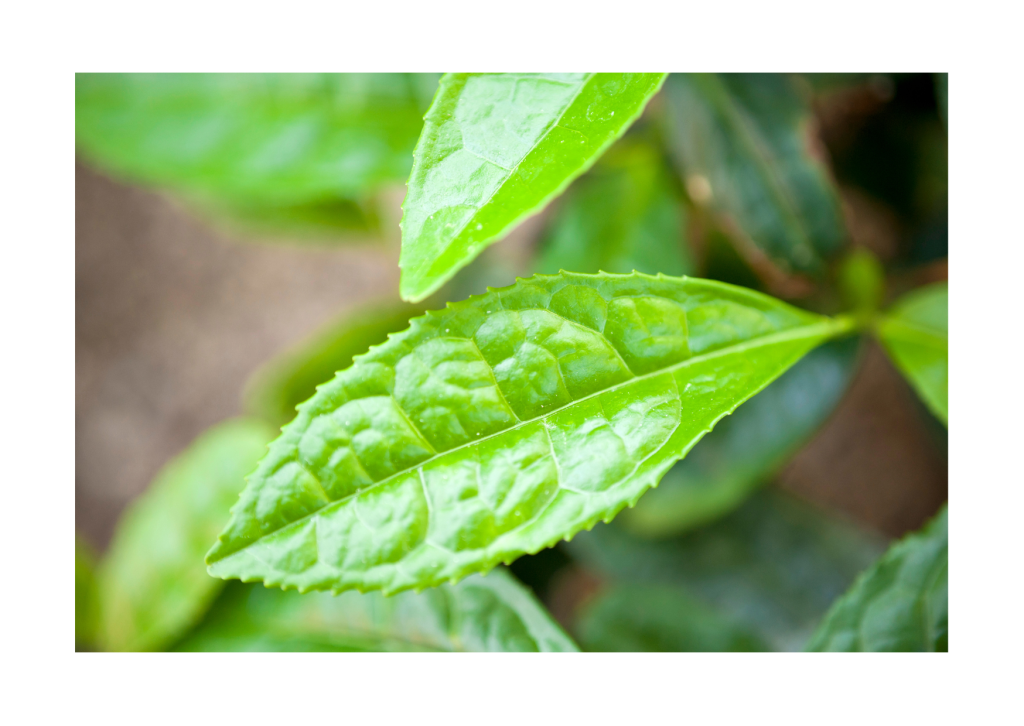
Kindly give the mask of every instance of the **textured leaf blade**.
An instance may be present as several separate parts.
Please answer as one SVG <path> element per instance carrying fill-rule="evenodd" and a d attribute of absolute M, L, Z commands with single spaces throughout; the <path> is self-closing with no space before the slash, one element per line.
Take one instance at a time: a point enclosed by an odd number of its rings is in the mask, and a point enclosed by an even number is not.
<path fill-rule="evenodd" d="M 879 335 L 886 349 L 900 370 L 909 381 L 929 408 L 943 423 L 948 424 L 948 283 L 937 283 L 914 291 L 906 296 L 883 318 L 878 327 Z"/>
<path fill-rule="evenodd" d="M 721 283 L 683 278 L 565 274 L 531 278 L 413 320 L 410 328 L 362 356 L 303 405 L 251 477 L 224 532 L 206 558 L 212 575 L 300 589 L 401 591 L 453 581 L 544 548 L 632 504 L 719 419 L 769 383 L 814 346 L 847 330 L 849 324 L 807 313 L 763 295 Z"/>
<path fill-rule="evenodd" d="M 405 179 L 411 166 L 411 155 L 436 81 L 428 77 L 405 74 L 80 74 L 76 75 L 76 142 L 83 155 L 114 173 L 135 180 L 234 203 L 286 205 L 342 197 L 359 197 L 385 183 Z"/>
<path fill-rule="evenodd" d="M 236 500 L 246 475 L 252 471 L 275 434 L 274 429 L 255 419 L 235 419 L 209 429 L 160 472 L 149 489 L 123 515 L 98 575 L 102 620 L 102 643 L 107 650 L 128 651 L 161 649 L 197 622 L 224 584 L 206 574 L 202 558 L 210 537 L 216 535 L 226 509 Z"/>
<path fill-rule="evenodd" d="M 553 223 L 538 265 L 538 272 L 554 274 L 563 269 L 591 273 L 603 272 L 629 273 L 635 270 L 649 274 L 684 275 L 695 271 L 685 241 L 685 212 L 659 150 L 650 143 L 627 137 L 610 149 L 587 175 L 582 177 L 569 189 Z"/>
<path fill-rule="evenodd" d="M 403 299 L 417 301 L 427 297 L 482 251 L 526 217 L 540 210 L 582 173 L 629 127 L 664 81 L 665 74 L 445 74 L 425 119 L 423 131 L 416 147 L 403 215 L 400 288 Z"/>
<path fill-rule="evenodd" d="M 92 647 L 96 639 L 98 613 L 97 612 L 96 578 L 95 574 L 96 556 L 91 546 L 76 534 L 75 549 L 75 635 L 76 649 Z"/>
<path fill-rule="evenodd" d="M 666 97 L 673 125 L 673 149 L 683 169 L 691 197 L 718 216 L 737 239 L 761 251 L 782 270 L 821 274 L 824 261 L 840 249 L 846 238 L 838 196 L 822 162 L 810 153 L 811 110 L 797 93 L 789 77 L 771 74 L 673 74 L 666 84 Z"/>
<path fill-rule="evenodd" d="M 204 624 L 177 646 L 175 650 L 232 651 L 520 651 L 565 652 L 579 650 L 525 587 L 504 571 L 496 570 L 485 577 L 474 576 L 454 585 L 445 585 L 419 593 L 402 593 L 389 598 L 377 593 L 350 592 L 335 596 L 325 593 L 298 594 L 249 585 L 232 584 L 215 606 Z"/>
<path fill-rule="evenodd" d="M 808 646 L 809 651 L 948 651 L 948 509 L 944 508 L 928 526 L 895 544 L 878 562 L 862 575 L 828 612 Z"/>
<path fill-rule="evenodd" d="M 668 472 L 657 487 L 640 499 L 635 508 L 624 511 L 619 520 L 624 527 L 642 536 L 659 537 L 675 535 L 712 521 L 736 508 L 787 461 L 821 424 L 838 403 L 854 372 L 858 342 L 854 337 L 828 343 L 811 352 L 761 392 L 720 423 L 681 461 Z"/>
<path fill-rule="evenodd" d="M 882 541 L 838 518 L 828 516 L 793 497 L 771 488 L 754 493 L 738 510 L 711 525 L 671 539 L 655 541 L 634 536 L 615 522 L 578 535 L 566 546 L 570 554 L 589 569 L 615 583 L 674 586 L 737 626 L 760 636 L 773 650 L 802 651 L 827 609 L 884 550 Z"/>

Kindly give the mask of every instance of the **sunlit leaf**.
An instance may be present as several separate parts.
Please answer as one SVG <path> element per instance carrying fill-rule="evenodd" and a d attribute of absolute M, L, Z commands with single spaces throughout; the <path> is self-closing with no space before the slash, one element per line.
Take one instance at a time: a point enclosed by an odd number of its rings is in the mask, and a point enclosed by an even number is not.
<path fill-rule="evenodd" d="M 503 236 L 524 218 L 539 211 L 591 165 L 635 120 L 664 81 L 664 74 L 446 74 L 425 119 L 423 131 L 418 143 L 403 210 L 400 290 L 403 299 L 417 301 L 426 298 L 489 245 Z"/>

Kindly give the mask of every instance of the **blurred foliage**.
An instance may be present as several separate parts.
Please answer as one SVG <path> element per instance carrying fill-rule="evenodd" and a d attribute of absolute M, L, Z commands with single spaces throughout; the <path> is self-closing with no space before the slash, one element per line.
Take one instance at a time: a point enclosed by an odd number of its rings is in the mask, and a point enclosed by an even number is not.
<path fill-rule="evenodd" d="M 95 576 L 96 555 L 92 547 L 80 536 L 76 534 L 75 545 L 75 634 L 76 650 L 89 650 L 95 646 L 98 621 L 98 612 Z"/>

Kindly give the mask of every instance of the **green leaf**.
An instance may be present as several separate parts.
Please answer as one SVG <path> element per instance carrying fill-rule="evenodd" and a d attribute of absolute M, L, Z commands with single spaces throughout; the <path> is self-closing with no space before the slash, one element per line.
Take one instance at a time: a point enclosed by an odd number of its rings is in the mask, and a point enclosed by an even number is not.
<path fill-rule="evenodd" d="M 712 609 L 677 589 L 664 585 L 617 585 L 585 604 L 577 625 L 580 643 L 585 651 L 607 652 L 743 652 L 768 650 L 759 637 L 721 617 Z"/>
<path fill-rule="evenodd" d="M 878 562 L 859 577 L 851 588 L 829 611 L 808 645 L 808 651 L 948 651 L 948 508 L 944 508 L 922 531 L 909 536 L 892 546 Z"/>
<path fill-rule="evenodd" d="M 948 284 L 942 281 L 914 291 L 904 297 L 883 317 L 878 326 L 879 337 L 898 368 L 909 381 L 929 408 L 943 423 L 948 425 Z"/>
<path fill-rule="evenodd" d="M 839 269 L 839 288 L 847 307 L 856 314 L 866 318 L 875 314 L 881 304 L 885 294 L 885 275 L 883 266 L 876 256 L 867 249 L 862 247 L 854 250 L 845 258 Z"/>
<path fill-rule="evenodd" d="M 687 189 L 693 201 L 710 209 L 744 247 L 756 248 L 783 270 L 819 274 L 824 270 L 823 262 L 841 248 L 846 238 L 838 195 L 820 158 L 810 152 L 814 145 L 811 108 L 799 96 L 791 77 L 774 74 L 672 74 L 665 86 L 672 127 L 672 147 L 684 171 Z"/>
<path fill-rule="evenodd" d="M 263 422 L 252 419 L 234 419 L 211 428 L 160 471 L 148 491 L 132 503 L 120 522 L 98 576 L 102 617 L 102 644 L 107 650 L 128 651 L 160 649 L 197 623 L 224 583 L 208 576 L 203 565 L 203 551 L 223 520 L 223 513 L 235 501 L 247 475 L 254 469 L 275 431 Z"/>
<path fill-rule="evenodd" d="M 683 275 L 694 271 L 685 242 L 685 211 L 672 184 L 672 178 L 657 148 L 649 143 L 627 138 L 612 147 L 591 171 L 570 188 L 553 224 L 537 267 L 539 272 L 555 273 L 563 269 L 591 273 L 599 272 L 628 273 L 634 270 L 651 274 Z"/>
<path fill-rule="evenodd" d="M 712 521 L 733 510 L 782 466 L 817 429 L 838 403 L 853 374 L 859 340 L 850 338 L 828 343 L 810 353 L 729 417 L 720 422 L 714 431 L 701 440 L 687 456 L 667 473 L 658 486 L 640 499 L 635 508 L 622 513 L 619 523 L 640 536 L 659 537 L 677 534 Z"/>
<path fill-rule="evenodd" d="M 191 194 L 235 203 L 285 205 L 363 196 L 381 185 L 406 178 L 411 166 L 413 150 L 437 77 L 390 74 L 76 74 L 76 142 L 82 155 L 114 174 L 145 183 L 171 187 Z"/>
<path fill-rule="evenodd" d="M 75 635 L 76 649 L 90 649 L 96 641 L 97 620 L 96 584 L 95 579 L 96 557 L 92 547 L 76 534 L 75 545 Z"/>
<path fill-rule="evenodd" d="M 718 420 L 777 377 L 812 347 L 849 329 L 849 323 L 804 312 L 763 295 L 721 283 L 683 278 L 565 273 L 531 278 L 413 320 L 409 329 L 361 357 L 304 403 L 249 480 L 229 523 L 207 557 L 210 574 L 301 590 L 383 589 L 386 593 L 433 586 L 533 553 L 617 513 L 636 500 Z"/>
<path fill-rule="evenodd" d="M 346 313 L 287 352 L 278 356 L 258 369 L 246 384 L 245 405 L 247 412 L 260 417 L 277 426 L 281 426 L 294 419 L 297 405 L 313 396 L 318 385 L 333 378 L 337 372 L 350 366 L 355 356 L 365 352 L 370 347 L 384 343 L 390 333 L 395 333 L 408 327 L 410 318 L 425 312 L 422 307 L 403 304 L 396 304 L 375 308 L 367 308 Z"/>
<path fill-rule="evenodd" d="M 400 291 L 404 300 L 419 301 L 430 295 L 491 243 L 501 238 L 524 218 L 539 211 L 591 165 L 630 126 L 662 84 L 665 74 L 445 74 L 429 111 L 416 150 L 403 211 Z"/>
<path fill-rule="evenodd" d="M 419 593 L 403 593 L 390 598 L 377 593 L 348 592 L 335 597 L 327 593 L 300 594 L 235 583 L 222 596 L 203 625 L 177 646 L 176 650 L 205 651 L 577 651 L 576 647 L 527 589 L 502 570 L 495 570 L 486 577 L 474 576 L 454 585 L 445 585 Z"/>
<path fill-rule="evenodd" d="M 672 539 L 653 541 L 632 535 L 616 522 L 579 535 L 566 546 L 570 555 L 596 573 L 621 583 L 642 583 L 675 586 L 737 626 L 757 634 L 773 649 L 790 651 L 802 649 L 828 607 L 883 550 L 883 545 L 874 537 L 840 519 L 826 515 L 791 496 L 770 488 L 753 494 L 737 511 L 712 525 Z"/>

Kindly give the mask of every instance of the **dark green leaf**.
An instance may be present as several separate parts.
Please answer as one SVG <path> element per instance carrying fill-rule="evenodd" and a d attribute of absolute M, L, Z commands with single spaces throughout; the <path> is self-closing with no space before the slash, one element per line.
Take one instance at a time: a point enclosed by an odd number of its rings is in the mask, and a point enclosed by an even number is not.
<path fill-rule="evenodd" d="M 577 625 L 580 643 L 587 651 L 642 652 L 736 652 L 759 651 L 767 649 L 758 637 L 722 618 L 712 609 L 675 588 L 666 586 L 633 584 L 616 586 L 587 603 Z"/>
<path fill-rule="evenodd" d="M 403 593 L 389 598 L 377 593 L 350 592 L 335 596 L 325 593 L 299 594 L 249 585 L 231 584 L 201 627 L 178 645 L 177 650 L 209 651 L 577 651 L 576 647 L 523 585 L 504 572 L 496 569 L 486 577 L 473 576 L 455 585 L 445 585 L 418 593 Z"/>
<path fill-rule="evenodd" d="M 75 548 L 75 634 L 76 650 L 82 648 L 90 648 L 95 644 L 98 616 L 97 611 L 95 574 L 96 558 L 92 547 L 80 537 L 76 535 Z"/>
<path fill-rule="evenodd" d="M 849 330 L 849 321 L 823 318 L 750 291 L 711 281 L 641 275 L 564 275 L 534 277 L 412 320 L 411 328 L 361 357 L 304 403 L 255 472 L 207 560 L 213 575 L 300 589 L 400 591 L 454 581 L 567 538 L 630 505 L 721 418 L 764 387 L 817 344 Z"/>
<path fill-rule="evenodd" d="M 275 431 L 263 422 L 252 419 L 236 419 L 215 426 L 193 442 L 190 447 L 162 469 L 147 492 L 131 505 L 119 524 L 98 576 L 102 618 L 102 644 L 107 650 L 128 651 L 160 649 L 194 625 L 200 619 L 224 583 L 207 575 L 203 563 L 203 552 L 223 521 L 223 514 L 237 499 L 246 475 L 252 472 Z"/>
<path fill-rule="evenodd" d="M 673 128 L 672 145 L 683 169 L 690 198 L 711 210 L 742 244 L 756 247 L 784 271 L 823 272 L 823 261 L 841 248 L 846 237 L 838 196 L 825 167 L 815 152 L 810 108 L 800 97 L 789 76 L 770 74 L 672 74 L 665 87 Z"/>
<path fill-rule="evenodd" d="M 869 570 L 860 576 L 849 591 L 831 608 L 811 640 L 808 649 L 818 651 L 948 651 L 948 511 L 945 507 L 925 529 L 898 542 Z"/>
<path fill-rule="evenodd" d="M 612 148 L 591 171 L 570 188 L 554 222 L 538 265 L 538 272 L 555 273 L 563 269 L 591 273 L 600 272 L 628 273 L 634 270 L 651 274 L 683 275 L 694 271 L 685 240 L 685 212 L 658 149 L 651 144 L 627 138 Z"/>
<path fill-rule="evenodd" d="M 664 81 L 664 74 L 587 74 L 446 74 L 425 119 L 423 131 L 415 151 L 402 222 L 401 293 L 404 300 L 419 301 L 430 295 L 491 243 L 501 238 L 524 218 L 539 211 L 591 165 L 635 120 Z"/>
<path fill-rule="evenodd" d="M 572 556 L 594 571 L 619 582 L 675 585 L 733 623 L 758 634 L 772 649 L 800 651 L 827 609 L 863 569 L 876 559 L 884 547 L 877 539 L 836 518 L 829 517 L 794 498 L 769 488 L 755 494 L 736 512 L 710 526 L 673 539 L 654 542 L 631 535 L 615 523 L 577 536 L 566 546 Z"/>
<path fill-rule="evenodd" d="M 657 537 L 677 534 L 714 520 L 738 507 L 757 487 L 768 479 L 791 457 L 832 411 L 847 387 L 854 371 L 858 341 L 852 338 L 831 342 L 813 351 L 732 415 L 722 421 L 680 462 L 668 472 L 657 487 L 644 495 L 633 509 L 623 512 L 620 521 L 623 526 L 640 535 Z"/>
<path fill-rule="evenodd" d="M 910 382 L 931 411 L 944 423 L 948 425 L 948 284 L 941 282 L 918 289 L 905 296 L 884 316 L 878 326 L 878 333 L 886 349 L 899 369 Z"/>

